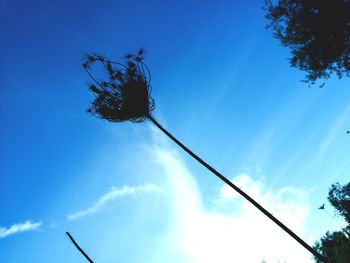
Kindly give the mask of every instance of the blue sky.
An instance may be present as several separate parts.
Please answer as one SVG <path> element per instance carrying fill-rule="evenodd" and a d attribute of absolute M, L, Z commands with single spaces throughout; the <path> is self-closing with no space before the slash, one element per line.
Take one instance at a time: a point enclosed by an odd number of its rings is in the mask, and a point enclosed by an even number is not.
<path fill-rule="evenodd" d="M 266 29 L 262 1 L 216 1 L 210 4 L 199 1 L 79 1 L 29 1 L 6 0 L 1 2 L 2 62 L 0 68 L 1 85 L 0 174 L 0 262 L 85 262 L 65 236 L 65 231 L 69 231 L 96 262 L 258 262 L 264 258 L 269 262 L 309 262 L 311 257 L 308 253 L 179 149 L 149 123 L 137 124 L 128 123 L 112 124 L 92 117 L 84 112 L 92 98 L 86 86 L 88 78 L 81 66 L 82 52 L 99 52 L 116 59 L 142 46 L 148 50 L 146 61 L 152 72 L 152 95 L 156 102 L 155 117 L 190 148 L 266 206 L 272 212 L 311 244 L 328 230 L 338 229 L 346 223 L 331 216 L 334 212 L 326 202 L 326 213 L 316 208 L 325 201 L 330 184 L 348 182 L 350 137 L 344 133 L 350 128 L 350 100 L 349 79 L 330 79 L 324 88 L 310 87 L 301 82 L 305 74 L 288 66 L 288 53 Z"/>

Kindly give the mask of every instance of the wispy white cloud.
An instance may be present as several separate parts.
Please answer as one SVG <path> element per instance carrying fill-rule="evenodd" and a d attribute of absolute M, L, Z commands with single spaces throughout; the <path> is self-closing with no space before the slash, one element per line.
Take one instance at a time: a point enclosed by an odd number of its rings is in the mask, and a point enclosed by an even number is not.
<path fill-rule="evenodd" d="M 2 227 L 0 227 L 0 238 L 4 238 L 8 236 L 23 232 L 38 230 L 39 230 L 42 224 L 42 222 L 41 221 L 32 223 L 32 222 L 28 220 L 27 222 L 14 224 L 8 228 Z"/>
<path fill-rule="evenodd" d="M 205 205 L 202 196 L 204 195 L 199 188 L 194 177 L 188 170 L 176 151 L 156 146 L 154 152 L 157 159 L 165 171 L 169 186 L 168 191 L 172 198 L 172 218 L 164 250 L 176 250 L 175 254 L 184 262 L 241 262 L 252 263 L 261 262 L 264 258 L 268 262 L 312 262 L 312 255 L 246 201 L 225 186 L 222 187 L 213 206 Z M 246 174 L 240 174 L 232 180 L 267 208 L 278 218 L 311 244 L 311 240 L 306 233 L 305 225 L 309 212 L 308 193 L 303 190 L 289 186 L 275 190 L 267 188 L 264 179 L 256 181 Z"/>
<path fill-rule="evenodd" d="M 157 193 L 162 193 L 163 191 L 159 186 L 152 184 L 148 184 L 146 185 L 134 187 L 126 186 L 119 188 L 112 187 L 108 192 L 103 195 L 95 202 L 89 207 L 67 216 L 67 220 L 74 220 L 93 214 L 100 212 L 106 205 L 116 200 L 126 196 L 133 196 L 141 194 L 152 193 L 159 192 Z"/>
<path fill-rule="evenodd" d="M 49 227 L 52 228 L 57 228 L 58 226 L 56 220 L 57 219 L 52 219 L 50 224 Z"/>

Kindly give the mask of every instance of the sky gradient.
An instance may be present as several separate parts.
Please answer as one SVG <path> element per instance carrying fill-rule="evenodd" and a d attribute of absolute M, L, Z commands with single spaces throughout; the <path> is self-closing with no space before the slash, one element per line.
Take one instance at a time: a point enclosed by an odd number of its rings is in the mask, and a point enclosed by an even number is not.
<path fill-rule="evenodd" d="M 111 124 L 88 115 L 85 111 L 92 99 L 86 84 L 89 80 L 81 65 L 82 52 L 98 52 L 116 60 L 142 46 L 147 50 L 146 61 L 152 72 L 152 95 L 156 103 L 154 117 L 187 146 L 267 207 L 270 211 L 311 244 L 329 230 L 338 229 L 346 223 L 332 216 L 334 212 L 325 200 L 331 183 L 349 181 L 350 160 L 348 156 L 350 145 L 350 136 L 345 133 L 350 127 L 350 79 L 329 79 L 323 89 L 303 83 L 304 73 L 289 67 L 288 53 L 265 27 L 267 23 L 262 8 L 263 1 L 216 1 L 210 4 L 199 1 L 74 1 L 41 1 L 5 0 L 0 3 L 2 62 L 0 66 L 0 115 L 2 125 L 0 131 L 0 262 L 85 262 L 64 234 L 68 230 L 96 262 L 259 262 L 265 258 L 268 262 L 311 262 L 309 253 L 188 156 L 149 123 L 136 124 L 128 123 Z M 326 202 L 326 212 L 316 209 Z"/>

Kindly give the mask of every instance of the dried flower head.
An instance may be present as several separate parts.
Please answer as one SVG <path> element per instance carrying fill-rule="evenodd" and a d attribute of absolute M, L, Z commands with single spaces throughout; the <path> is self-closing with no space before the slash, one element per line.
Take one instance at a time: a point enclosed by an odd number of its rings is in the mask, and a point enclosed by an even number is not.
<path fill-rule="evenodd" d="M 147 66 L 143 61 L 144 57 L 144 50 L 140 49 L 136 54 L 126 54 L 124 63 L 114 62 L 102 55 L 96 54 L 84 54 L 84 61 L 83 66 L 94 83 L 87 84 L 95 97 L 87 111 L 93 115 L 106 120 L 113 122 L 131 121 L 132 122 L 142 122 L 146 120 L 150 113 L 155 107 L 154 101 L 150 96 L 151 87 L 150 85 L 151 77 L 150 72 Z M 102 65 L 106 75 L 104 78 L 98 79 L 93 76 L 90 70 L 95 63 Z"/>

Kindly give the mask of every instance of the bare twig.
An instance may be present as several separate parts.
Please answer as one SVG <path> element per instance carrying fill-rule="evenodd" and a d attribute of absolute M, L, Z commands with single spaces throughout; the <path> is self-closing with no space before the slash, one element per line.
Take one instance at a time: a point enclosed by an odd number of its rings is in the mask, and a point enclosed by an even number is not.
<path fill-rule="evenodd" d="M 66 233 L 71 241 L 78 250 L 88 261 L 88 262 L 93 263 L 94 263 L 89 257 L 77 243 L 74 239 L 70 234 L 71 233 L 67 232 Z"/>

